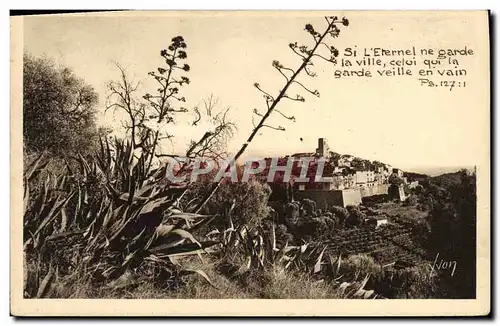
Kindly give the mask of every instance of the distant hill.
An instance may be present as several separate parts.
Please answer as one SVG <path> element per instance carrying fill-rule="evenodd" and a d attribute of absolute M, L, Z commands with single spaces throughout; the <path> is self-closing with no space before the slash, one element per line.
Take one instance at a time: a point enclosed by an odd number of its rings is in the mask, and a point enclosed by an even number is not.
<path fill-rule="evenodd" d="M 447 173 L 437 176 L 430 178 L 431 182 L 442 187 L 447 189 L 453 186 L 455 186 L 461 184 L 462 176 L 461 178 L 462 174 L 460 171 L 452 173 Z"/>
<path fill-rule="evenodd" d="M 462 166 L 457 166 L 453 167 L 416 167 L 406 170 L 410 170 L 417 173 L 422 174 L 428 175 L 432 177 L 441 175 L 449 173 L 454 173 L 459 171 L 463 169 L 466 169 L 472 171 L 474 170 L 474 167 Z"/>
<path fill-rule="evenodd" d="M 425 174 L 418 173 L 412 172 L 404 172 L 405 177 L 407 177 L 409 181 L 416 180 L 420 180 L 429 179 L 430 177 L 429 175 Z"/>

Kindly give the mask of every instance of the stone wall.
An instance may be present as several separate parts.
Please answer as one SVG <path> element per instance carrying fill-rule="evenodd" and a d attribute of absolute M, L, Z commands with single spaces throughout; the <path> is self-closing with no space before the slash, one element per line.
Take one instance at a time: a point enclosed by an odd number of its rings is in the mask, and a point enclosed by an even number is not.
<path fill-rule="evenodd" d="M 388 190 L 388 194 L 390 199 L 392 200 L 396 200 L 401 202 L 405 200 L 406 198 L 403 185 L 398 185 L 400 186 L 395 185 L 391 185 Z"/>
<path fill-rule="evenodd" d="M 297 191 L 295 194 L 295 199 L 303 199 L 307 198 L 315 201 L 318 208 L 324 208 L 328 206 L 338 206 L 345 207 L 349 205 L 353 205 L 356 206 L 362 203 L 362 198 L 380 195 L 384 195 L 388 194 L 388 184 L 383 184 L 381 185 L 377 185 L 370 187 L 365 187 L 357 189 L 331 190 L 322 190 L 314 189 Z"/>
<path fill-rule="evenodd" d="M 316 201 L 317 207 L 323 209 L 327 207 L 336 206 L 347 207 L 345 206 L 352 205 L 356 206 L 361 204 L 361 192 L 357 189 L 347 189 L 345 190 L 332 190 L 328 191 L 322 190 L 310 190 L 298 191 L 296 194 L 296 199 L 303 199 L 307 198 Z"/>
<path fill-rule="evenodd" d="M 388 194 L 388 189 L 389 185 L 387 184 L 381 184 L 379 185 L 375 185 L 371 187 L 364 187 L 360 188 L 361 196 L 362 197 L 369 197 L 373 196 L 378 195 Z"/>

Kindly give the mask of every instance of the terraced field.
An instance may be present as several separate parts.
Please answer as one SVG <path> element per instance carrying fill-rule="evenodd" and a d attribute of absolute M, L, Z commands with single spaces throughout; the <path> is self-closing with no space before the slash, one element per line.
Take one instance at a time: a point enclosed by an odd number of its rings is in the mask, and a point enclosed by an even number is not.
<path fill-rule="evenodd" d="M 329 243 L 329 251 L 333 254 L 357 254 L 364 253 L 372 256 L 376 262 L 383 265 L 392 263 L 398 260 L 402 260 L 411 263 L 416 264 L 425 259 L 425 251 L 413 240 L 411 231 L 406 225 L 392 224 L 388 224 L 373 230 L 374 229 L 361 228 L 341 230 L 330 238 Z"/>

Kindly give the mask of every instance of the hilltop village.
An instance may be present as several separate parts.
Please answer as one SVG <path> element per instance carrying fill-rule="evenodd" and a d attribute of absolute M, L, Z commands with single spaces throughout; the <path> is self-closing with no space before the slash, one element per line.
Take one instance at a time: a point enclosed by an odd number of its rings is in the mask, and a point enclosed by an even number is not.
<path fill-rule="evenodd" d="M 418 186 L 418 181 L 407 176 L 405 172 L 388 164 L 377 161 L 366 160 L 347 154 L 341 155 L 330 150 L 326 139 L 320 137 L 315 152 L 297 153 L 278 159 L 278 165 L 286 165 L 290 157 L 294 158 L 294 164 L 291 177 L 289 182 L 283 182 L 283 173 L 276 173 L 274 180 L 269 183 L 275 191 L 281 188 L 286 190 L 286 195 L 295 199 L 302 199 L 307 198 L 315 201 L 319 207 L 358 205 L 362 203 L 363 198 L 380 197 L 400 201 L 404 201 L 406 197 L 405 189 L 410 189 Z M 309 182 L 303 182 L 295 181 L 301 177 L 302 166 L 299 158 L 311 157 L 312 159 L 307 170 L 307 176 L 309 176 Z M 324 167 L 321 175 L 329 180 L 328 182 L 314 182 L 319 159 L 324 159 Z M 271 163 L 271 158 L 266 158 L 268 168 L 259 175 L 264 180 L 267 176 L 269 167 Z"/>

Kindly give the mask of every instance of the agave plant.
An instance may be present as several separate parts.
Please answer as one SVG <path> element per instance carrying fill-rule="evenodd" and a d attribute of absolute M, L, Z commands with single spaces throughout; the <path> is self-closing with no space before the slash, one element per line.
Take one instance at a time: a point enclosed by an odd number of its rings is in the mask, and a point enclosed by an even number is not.
<path fill-rule="evenodd" d="M 168 186 L 160 182 L 162 169 L 152 170 L 149 153 L 135 153 L 130 142 L 116 140 L 112 147 L 107 141 L 101 143 L 101 150 L 91 162 L 79 155 L 79 171 L 73 171 L 70 167 L 59 175 L 48 175 L 41 185 L 40 190 L 30 196 L 29 185 L 44 166 L 41 155 L 25 172 L 25 206 L 24 221 L 25 247 L 30 256 L 42 254 L 49 255 L 43 259 L 51 263 L 43 268 L 37 279 L 42 278 L 44 274 L 50 276 L 45 283 L 41 280 L 36 282 L 40 285 L 53 282 L 56 277 L 54 266 L 63 266 L 60 256 L 75 257 L 74 253 L 57 256 L 62 249 L 78 251 L 78 262 L 67 262 L 68 267 L 66 271 L 77 266 L 95 279 L 108 282 L 122 278 L 147 265 L 154 265 L 157 269 L 170 272 L 163 275 L 172 275 L 176 273 L 197 273 L 206 278 L 204 272 L 184 270 L 170 258 L 203 253 L 216 244 L 216 241 L 198 241 L 192 233 L 208 222 L 210 217 L 203 215 L 183 212 L 176 207 L 177 200 Z M 44 290 L 39 293 L 45 295 L 48 291 Z"/>

